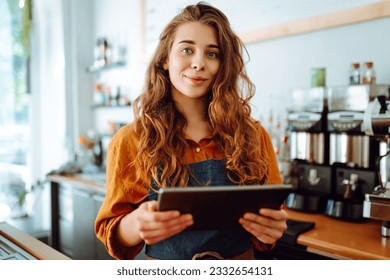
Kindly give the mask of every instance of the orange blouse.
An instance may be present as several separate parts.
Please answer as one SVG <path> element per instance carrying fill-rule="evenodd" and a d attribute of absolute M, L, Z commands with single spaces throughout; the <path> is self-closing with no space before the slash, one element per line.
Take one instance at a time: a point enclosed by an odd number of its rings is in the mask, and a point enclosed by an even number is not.
<path fill-rule="evenodd" d="M 128 165 L 136 157 L 138 138 L 134 129 L 134 122 L 120 129 L 113 137 L 110 143 L 107 156 L 106 187 L 106 195 L 104 201 L 95 221 L 95 231 L 98 238 L 102 241 L 110 255 L 118 259 L 133 259 L 142 249 L 144 243 L 131 247 L 124 247 L 116 238 L 115 232 L 116 228 L 123 217 L 134 210 L 141 203 L 148 199 L 148 190 L 151 180 L 146 174 L 139 180 L 135 183 L 135 170 L 140 167 Z M 201 161 L 212 158 L 215 159 L 224 159 L 224 154 L 220 152 L 212 137 L 203 138 L 199 143 L 187 137 L 190 146 L 185 163 L 188 164 Z M 271 140 L 265 129 L 258 123 L 258 128 L 261 145 L 263 145 L 269 159 L 268 172 L 268 180 L 265 184 L 279 184 L 283 182 L 280 174 Z M 255 247 L 260 250 L 265 249 L 262 243 L 258 244 L 254 243 Z"/>

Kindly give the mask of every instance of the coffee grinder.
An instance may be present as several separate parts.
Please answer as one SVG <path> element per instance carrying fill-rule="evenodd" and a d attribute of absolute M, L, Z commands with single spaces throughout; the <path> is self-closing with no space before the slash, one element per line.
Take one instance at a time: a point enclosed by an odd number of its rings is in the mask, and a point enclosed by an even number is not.
<path fill-rule="evenodd" d="M 376 171 L 376 164 L 379 154 L 379 141 L 376 139 L 365 134 L 362 129 L 362 125 L 364 118 L 364 113 L 370 101 L 385 91 L 387 86 L 379 85 L 355 85 L 349 86 L 332 87 L 328 88 L 328 107 L 329 111 L 327 116 L 329 136 L 330 141 L 329 146 L 329 163 L 332 167 L 332 183 L 333 193 L 331 197 L 327 200 L 325 214 L 334 218 L 355 222 L 364 220 L 363 213 L 363 203 L 365 194 L 373 192 L 373 187 L 378 183 Z"/>
<path fill-rule="evenodd" d="M 324 211 L 327 199 L 331 193 L 331 169 L 328 164 L 329 160 L 329 136 L 327 132 L 327 103 L 326 88 L 322 87 L 313 87 L 311 88 L 299 88 L 291 90 L 291 106 L 288 110 L 288 123 L 291 129 L 291 138 L 290 157 L 293 162 L 292 175 L 295 179 L 294 187 L 293 191 L 286 200 L 286 207 L 295 210 L 314 213 Z"/>
<path fill-rule="evenodd" d="M 381 235 L 385 237 L 390 237 L 390 85 L 388 88 L 388 94 L 379 96 L 369 103 L 364 113 L 363 128 L 366 135 L 380 139 L 380 156 L 377 162 L 379 184 L 377 185 L 372 193 L 366 193 L 363 208 L 363 217 L 382 220 Z"/>

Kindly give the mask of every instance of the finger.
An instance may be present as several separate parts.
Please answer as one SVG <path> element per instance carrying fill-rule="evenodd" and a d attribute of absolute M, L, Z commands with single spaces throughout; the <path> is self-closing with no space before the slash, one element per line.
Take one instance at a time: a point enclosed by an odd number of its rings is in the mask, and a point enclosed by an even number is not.
<path fill-rule="evenodd" d="M 153 231 L 159 229 L 163 229 L 167 228 L 168 229 L 181 224 L 192 223 L 193 219 L 191 214 L 186 214 L 178 216 L 175 215 L 172 217 L 171 213 L 166 212 L 162 213 L 155 212 L 154 215 L 155 217 L 139 223 L 139 230 L 146 231 Z"/>
<path fill-rule="evenodd" d="M 157 202 L 155 201 L 149 201 L 145 203 L 144 203 L 138 208 L 139 212 L 138 219 L 140 223 L 149 222 L 155 222 L 162 221 L 160 222 L 171 220 L 179 217 L 180 216 L 180 212 L 175 210 L 167 211 L 156 211 L 157 209 Z"/>
<path fill-rule="evenodd" d="M 243 228 L 262 242 L 268 244 L 272 244 L 274 243 L 282 237 L 283 233 L 283 231 L 281 231 L 269 228 L 251 223 L 249 224 L 242 224 Z"/>
<path fill-rule="evenodd" d="M 145 235 L 144 240 L 147 244 L 151 245 L 161 241 L 169 238 L 181 232 L 187 227 L 190 225 L 182 225 L 180 226 L 179 226 L 171 228 L 169 232 L 163 233 L 165 232 L 156 231 L 152 233 L 153 232 L 149 232 L 149 234 Z"/>
<path fill-rule="evenodd" d="M 157 211 L 158 205 L 157 201 L 153 200 L 154 201 L 148 201 L 147 206 L 148 206 L 148 210 L 153 212 L 156 211 Z"/>
<path fill-rule="evenodd" d="M 154 229 L 143 230 L 139 232 L 141 237 L 147 244 L 152 244 L 170 237 L 182 231 L 189 226 L 193 224 L 193 220 L 192 217 L 189 219 L 179 219 L 180 222 L 172 224 L 166 225 L 168 224 L 163 224 L 163 227 L 158 227 Z"/>
<path fill-rule="evenodd" d="M 253 222 L 261 225 L 279 230 L 283 232 L 287 229 L 287 225 L 286 221 L 288 217 L 287 211 L 281 210 L 261 209 L 259 212 L 262 214 L 258 215 L 254 213 L 245 213 L 243 217 L 243 218 L 249 222 Z M 265 214 L 267 215 L 262 215 Z"/>
<path fill-rule="evenodd" d="M 275 220 L 287 220 L 288 218 L 288 214 L 284 209 L 276 210 L 271 209 L 263 208 L 259 210 L 259 214 L 265 216 L 269 217 Z"/>
<path fill-rule="evenodd" d="M 277 228 L 284 231 L 285 230 L 284 226 L 285 222 L 284 220 L 281 221 L 275 220 L 266 216 L 259 215 L 252 213 L 245 213 L 243 217 L 244 223 L 245 221 L 248 225 L 253 224 L 258 224 L 265 227 L 276 228 Z"/>
<path fill-rule="evenodd" d="M 239 221 L 245 228 L 248 231 L 257 237 L 261 235 L 267 235 L 273 237 L 271 238 L 279 239 L 285 231 L 287 229 L 287 225 L 285 220 L 278 221 L 271 218 L 259 215 L 252 213 L 245 213 L 243 217 Z"/>

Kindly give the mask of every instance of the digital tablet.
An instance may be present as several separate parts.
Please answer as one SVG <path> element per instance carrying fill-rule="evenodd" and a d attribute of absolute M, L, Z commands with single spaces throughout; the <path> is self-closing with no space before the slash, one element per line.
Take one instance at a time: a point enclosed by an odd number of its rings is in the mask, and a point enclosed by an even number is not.
<path fill-rule="evenodd" d="M 292 185 L 253 185 L 249 186 L 215 186 L 176 188 L 160 188 L 158 195 L 158 211 L 174 210 L 178 210 L 182 213 L 192 213 L 194 220 L 194 224 L 186 230 L 211 230 L 234 229 L 242 228 L 238 221 L 246 212 L 258 213 L 260 208 L 264 208 L 279 209 L 288 195 L 292 190 Z"/>

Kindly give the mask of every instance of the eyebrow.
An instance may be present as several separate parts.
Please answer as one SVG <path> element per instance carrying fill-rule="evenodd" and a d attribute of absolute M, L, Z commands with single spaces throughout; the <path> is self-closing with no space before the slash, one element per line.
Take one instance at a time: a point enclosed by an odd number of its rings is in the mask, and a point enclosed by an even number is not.
<path fill-rule="evenodd" d="M 195 45 L 195 42 L 191 40 L 183 40 L 179 42 L 178 43 L 178 44 L 185 43 L 186 43 L 190 44 Z M 216 48 L 219 49 L 221 48 L 217 45 L 213 44 L 209 44 L 208 47 L 212 48 Z"/>

